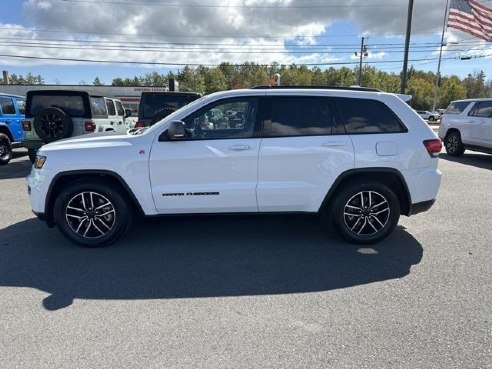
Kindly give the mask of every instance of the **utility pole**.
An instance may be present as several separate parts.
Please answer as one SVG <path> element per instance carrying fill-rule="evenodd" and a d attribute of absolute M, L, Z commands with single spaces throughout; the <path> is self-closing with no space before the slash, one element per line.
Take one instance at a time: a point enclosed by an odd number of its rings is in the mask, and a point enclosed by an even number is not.
<path fill-rule="evenodd" d="M 449 1 L 450 0 L 447 0 L 446 5 L 446 10 L 445 10 L 443 26 L 441 39 L 439 56 L 437 70 L 435 86 L 433 104 L 432 111 L 435 111 L 437 102 L 441 76 L 440 75 L 440 69 L 442 54 L 442 49 L 444 45 L 444 36 L 446 28 L 448 15 Z"/>
<path fill-rule="evenodd" d="M 361 86 L 362 72 L 362 64 L 363 56 L 368 56 L 367 48 L 364 44 L 365 37 L 362 37 L 361 41 L 361 45 L 359 57 L 360 61 L 359 62 L 358 81 L 358 85 Z M 359 55 L 357 54 L 359 53 L 355 52 L 355 56 Z"/>
<path fill-rule="evenodd" d="M 404 60 L 403 67 L 401 85 L 401 94 L 405 94 L 406 87 L 407 81 L 407 71 L 408 59 L 409 47 L 411 31 L 412 16 L 413 10 L 413 6 L 414 0 L 409 0 L 407 19 L 406 38 L 405 43 Z"/>

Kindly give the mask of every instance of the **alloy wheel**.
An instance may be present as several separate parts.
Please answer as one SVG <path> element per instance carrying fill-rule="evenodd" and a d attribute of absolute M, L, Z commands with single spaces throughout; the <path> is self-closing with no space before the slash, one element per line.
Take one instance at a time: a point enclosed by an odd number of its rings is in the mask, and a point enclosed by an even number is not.
<path fill-rule="evenodd" d="M 361 191 L 350 198 L 346 203 L 344 207 L 344 220 L 345 224 L 350 231 L 358 235 L 373 235 L 383 230 L 390 218 L 390 206 L 386 198 L 378 192 L 372 191 Z"/>
<path fill-rule="evenodd" d="M 72 231 L 85 238 L 91 239 L 100 238 L 106 235 L 112 230 L 115 225 L 116 217 L 116 213 L 114 205 L 105 196 L 96 192 L 88 191 L 79 193 L 74 196 L 68 201 L 65 212 L 66 220 Z"/>

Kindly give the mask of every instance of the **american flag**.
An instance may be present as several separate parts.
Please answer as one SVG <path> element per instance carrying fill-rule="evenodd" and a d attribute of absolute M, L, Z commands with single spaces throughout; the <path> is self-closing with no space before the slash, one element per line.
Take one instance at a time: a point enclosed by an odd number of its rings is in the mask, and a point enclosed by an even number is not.
<path fill-rule="evenodd" d="M 488 41 L 492 41 L 492 9 L 485 6 L 480 2 L 473 0 L 451 0 L 448 21 L 448 26 L 462 31 L 484 40 Z"/>

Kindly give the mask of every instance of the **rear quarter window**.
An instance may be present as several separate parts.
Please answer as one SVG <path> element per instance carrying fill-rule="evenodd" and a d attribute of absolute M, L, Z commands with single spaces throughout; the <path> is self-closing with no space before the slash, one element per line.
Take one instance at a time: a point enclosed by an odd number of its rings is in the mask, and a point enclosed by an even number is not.
<path fill-rule="evenodd" d="M 444 112 L 443 114 L 459 114 L 463 112 L 471 102 L 469 101 L 458 101 L 456 102 L 452 102 Z"/>
<path fill-rule="evenodd" d="M 348 134 L 381 133 L 397 133 L 406 132 L 407 129 L 398 117 L 387 105 L 380 101 L 369 99 L 341 98 L 334 98 L 335 102 L 339 111 L 342 121 Z"/>

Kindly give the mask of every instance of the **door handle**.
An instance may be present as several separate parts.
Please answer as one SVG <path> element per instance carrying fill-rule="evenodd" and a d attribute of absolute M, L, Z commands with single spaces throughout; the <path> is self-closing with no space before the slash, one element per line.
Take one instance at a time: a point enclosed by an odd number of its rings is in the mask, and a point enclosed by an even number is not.
<path fill-rule="evenodd" d="M 324 142 L 323 141 L 322 146 L 329 147 L 345 146 L 346 144 L 346 142 L 342 141 L 327 141 L 329 142 Z"/>
<path fill-rule="evenodd" d="M 250 150 L 251 148 L 251 146 L 247 145 L 235 145 L 228 147 L 229 150 L 238 151 Z"/>
<path fill-rule="evenodd" d="M 6 120 L 5 122 L 6 124 L 10 124 L 10 120 Z"/>

